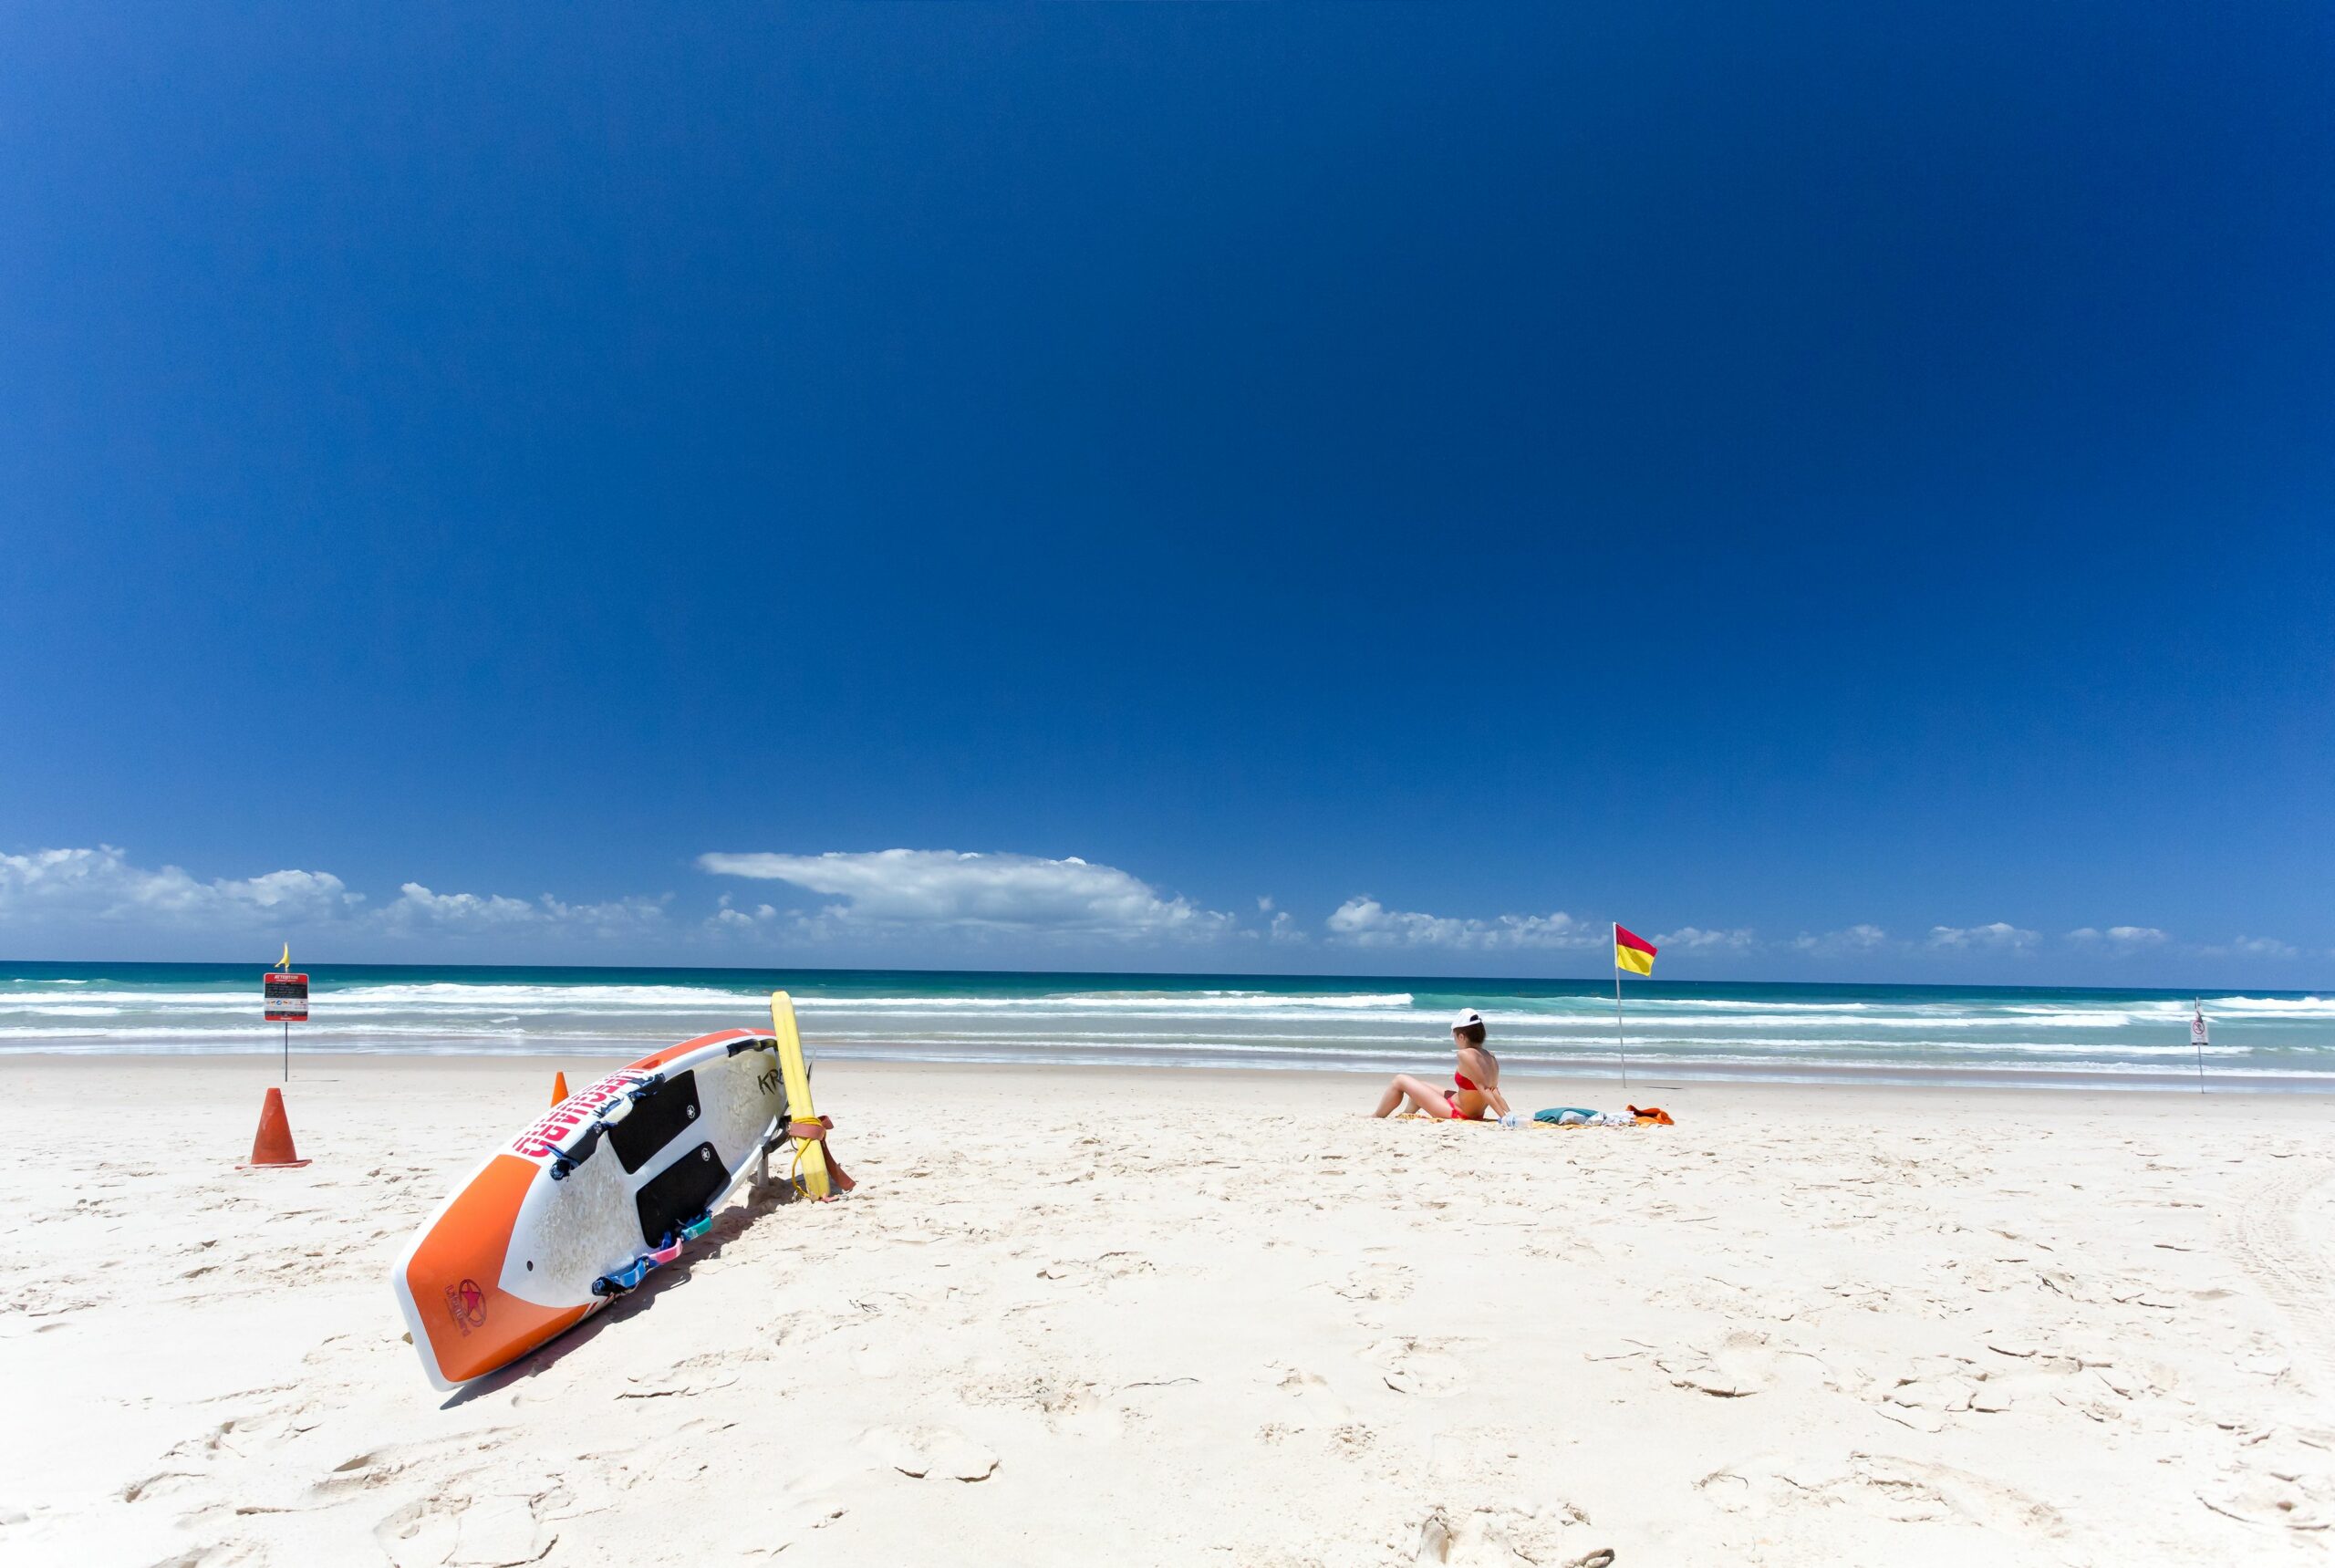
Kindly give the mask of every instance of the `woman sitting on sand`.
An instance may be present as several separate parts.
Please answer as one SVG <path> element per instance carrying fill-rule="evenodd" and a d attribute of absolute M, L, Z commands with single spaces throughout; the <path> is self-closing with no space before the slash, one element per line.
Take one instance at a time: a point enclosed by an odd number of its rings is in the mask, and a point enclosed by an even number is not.
<path fill-rule="evenodd" d="M 1486 1027 L 1480 1013 L 1471 1008 L 1458 1012 L 1451 1025 L 1457 1059 L 1452 1089 L 1442 1089 L 1411 1075 L 1396 1075 L 1374 1113 L 1378 1118 L 1389 1116 L 1407 1100 L 1420 1113 L 1437 1119 L 1482 1119 L 1487 1106 L 1505 1116 L 1511 1112 L 1499 1087 L 1500 1063 L 1485 1046 Z"/>

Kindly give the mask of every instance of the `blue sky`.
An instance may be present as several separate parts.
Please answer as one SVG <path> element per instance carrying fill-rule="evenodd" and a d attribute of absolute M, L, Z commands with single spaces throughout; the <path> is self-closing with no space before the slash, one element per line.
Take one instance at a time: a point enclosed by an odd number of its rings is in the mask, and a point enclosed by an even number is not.
<path fill-rule="evenodd" d="M 2335 22 L 2313 6 L 812 9 L 11 8 L 0 34 L 0 957 L 244 957 L 286 934 L 317 959 L 892 963 L 1598 974 L 1604 920 L 1666 939 L 1666 975 L 2314 985 L 2335 974 Z"/>

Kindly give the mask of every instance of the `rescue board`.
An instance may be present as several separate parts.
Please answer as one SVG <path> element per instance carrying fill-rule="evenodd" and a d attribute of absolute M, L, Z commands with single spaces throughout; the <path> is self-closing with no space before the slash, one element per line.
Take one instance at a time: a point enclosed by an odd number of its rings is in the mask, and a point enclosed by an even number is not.
<path fill-rule="evenodd" d="M 581 1322 L 634 1286 L 711 1226 L 711 1211 L 757 1164 L 787 1120 L 787 1085 L 776 1034 L 737 1028 L 699 1037 L 642 1058 L 572 1095 L 486 1159 L 423 1226 L 394 1267 L 391 1284 L 432 1384 L 449 1390 L 507 1365 Z"/>

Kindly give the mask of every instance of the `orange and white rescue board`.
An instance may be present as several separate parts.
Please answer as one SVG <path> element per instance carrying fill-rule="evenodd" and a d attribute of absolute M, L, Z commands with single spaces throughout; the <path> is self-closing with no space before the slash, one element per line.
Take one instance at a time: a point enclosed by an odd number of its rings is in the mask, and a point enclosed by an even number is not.
<path fill-rule="evenodd" d="M 426 1370 L 436 1386 L 450 1389 L 497 1369 L 546 1343 L 634 1286 L 711 1225 L 711 1211 L 752 1168 L 788 1118 L 778 1038 L 767 1032 L 735 1029 L 701 1036 L 643 1058 L 572 1095 L 485 1160 L 421 1229 L 394 1268 L 392 1285 Z"/>

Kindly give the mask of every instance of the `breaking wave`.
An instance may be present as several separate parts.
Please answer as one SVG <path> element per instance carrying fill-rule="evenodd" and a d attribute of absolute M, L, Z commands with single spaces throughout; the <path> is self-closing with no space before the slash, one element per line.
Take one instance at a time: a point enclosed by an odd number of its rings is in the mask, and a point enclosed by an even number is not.
<path fill-rule="evenodd" d="M 1044 1062 L 1361 1071 L 1434 1070 L 1448 1052 L 1447 1018 L 1459 1005 L 1483 1009 L 1504 1062 L 1521 1074 L 1603 1071 L 1615 1060 L 1612 992 L 1595 984 L 1409 981 L 1388 984 L 1146 976 L 761 975 L 610 970 L 479 971 L 350 970 L 317 975 L 309 1023 L 292 1026 L 293 1049 L 328 1053 L 632 1054 L 715 1028 L 759 1020 L 769 984 L 787 983 L 815 1048 L 835 1057 L 915 1062 Z M 2185 1066 L 2237 1084 L 2309 1085 L 2335 1082 L 2335 999 L 2314 993 L 2205 996 L 2213 1039 L 2202 1053 L 2188 1044 L 2191 997 L 2165 992 L 1803 986 L 1666 986 L 1625 997 L 1631 1060 L 1668 1076 L 1824 1080 L 1895 1075 L 1912 1081 L 1983 1081 L 1991 1075 L 2130 1085 L 2178 1083 Z M 0 986 L 0 1053 L 202 1054 L 278 1051 L 283 1036 L 260 1020 L 255 970 L 181 965 L 151 977 L 96 966 L 45 966 Z"/>

